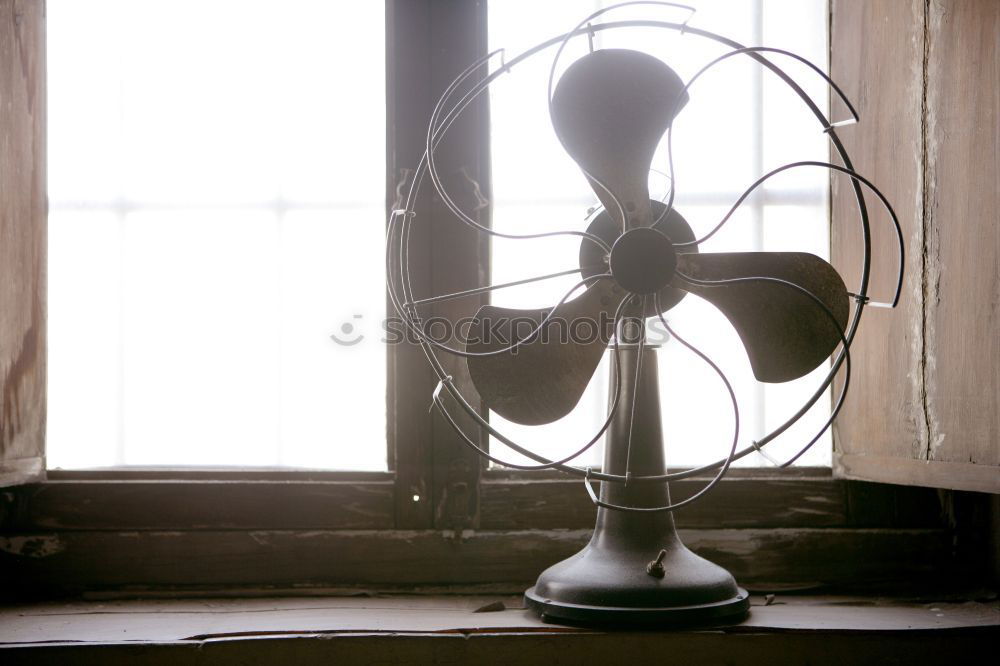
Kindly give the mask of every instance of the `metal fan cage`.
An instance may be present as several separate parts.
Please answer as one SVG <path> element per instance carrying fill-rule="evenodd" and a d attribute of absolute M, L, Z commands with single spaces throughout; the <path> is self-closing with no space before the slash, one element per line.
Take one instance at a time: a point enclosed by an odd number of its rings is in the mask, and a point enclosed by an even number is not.
<path fill-rule="evenodd" d="M 432 113 L 427 130 L 425 151 L 413 175 L 403 207 L 389 213 L 386 247 L 387 288 L 391 303 L 421 347 L 438 380 L 432 403 L 464 442 L 482 456 L 502 466 L 524 470 L 555 469 L 582 478 L 593 503 L 610 509 L 647 512 L 671 511 L 699 499 L 723 478 L 732 462 L 757 451 L 776 466 L 785 467 L 797 460 L 828 430 L 842 408 L 850 382 L 850 349 L 866 306 L 893 308 L 898 304 L 903 280 L 904 248 L 900 223 L 888 199 L 871 181 L 855 171 L 847 151 L 836 132 L 836 127 L 860 121 L 850 100 L 822 69 L 799 55 L 780 49 L 761 46 L 748 47 L 719 34 L 687 25 L 695 10 L 688 6 L 652 0 L 640 0 L 614 5 L 592 13 L 568 32 L 542 42 L 507 61 L 503 48 L 493 51 L 468 66 L 443 92 Z M 800 292 L 823 311 L 840 336 L 840 349 L 821 385 L 789 419 L 749 446 L 739 449 L 739 408 L 734 391 L 722 370 L 700 350 L 676 334 L 665 320 L 655 294 L 653 302 L 661 322 L 671 336 L 706 362 L 719 376 L 728 391 L 734 409 L 734 435 L 728 456 L 698 467 L 657 475 L 612 474 L 569 465 L 603 437 L 620 405 L 621 381 L 619 341 L 623 327 L 632 319 L 623 316 L 627 304 L 641 302 L 645 313 L 646 297 L 628 293 L 615 310 L 612 346 L 615 383 L 606 421 L 590 440 L 562 459 L 550 460 L 516 443 L 492 426 L 458 389 L 439 358 L 438 351 L 461 357 L 507 354 L 537 337 L 557 309 L 581 288 L 601 279 L 611 279 L 610 272 L 591 276 L 573 286 L 530 334 L 501 349 L 476 353 L 449 347 L 424 331 L 418 306 L 581 272 L 583 268 L 416 300 L 410 283 L 409 250 L 417 194 L 428 176 L 438 196 L 461 222 L 490 236 L 523 240 L 555 236 L 576 236 L 610 251 L 604 240 L 588 232 L 572 230 L 522 235 L 498 232 L 478 223 L 454 202 L 438 173 L 434 153 L 453 123 L 491 84 L 519 64 L 549 48 L 558 46 L 549 74 L 548 98 L 551 113 L 552 86 L 559 58 L 571 38 L 587 36 L 593 50 L 593 36 L 599 32 L 632 28 L 655 28 L 711 40 L 731 49 L 702 67 L 684 86 L 684 92 L 704 73 L 735 55 L 749 57 L 781 79 L 814 115 L 843 164 L 815 161 L 802 161 L 785 164 L 759 177 L 736 201 L 725 216 L 706 235 L 686 245 L 699 245 L 719 231 L 752 193 L 772 176 L 791 169 L 816 166 L 850 177 L 859 215 L 863 246 L 857 289 L 848 293 L 855 301 L 853 314 L 844 330 L 828 307 L 815 294 L 796 284 L 768 276 L 706 281 L 678 274 L 680 279 L 694 285 L 709 286 L 748 282 L 772 282 Z M 863 188 L 874 194 L 890 216 L 897 240 L 898 270 L 893 299 L 884 303 L 872 302 L 868 295 L 871 260 L 871 230 Z M 663 507 L 624 507 L 601 502 L 591 487 L 591 480 L 615 483 L 663 483 L 714 472 L 715 476 L 694 495 Z M 810 410 L 831 385 L 842 365 L 845 369 L 843 383 L 828 419 L 813 437 L 790 459 L 779 463 L 764 452 L 764 447 L 791 427 Z M 822 77 L 851 113 L 851 119 L 833 123 L 789 74 L 763 54 L 783 55 L 802 63 Z M 493 456 L 462 428 L 444 403 L 445 392 L 477 426 L 510 448 L 539 464 L 533 465 L 513 464 Z M 683 22 L 637 20 L 591 23 L 604 13 L 630 5 L 647 5 L 685 9 L 691 12 Z M 667 133 L 670 189 L 664 216 L 672 208 L 675 190 L 671 127 Z M 639 326 L 639 370 L 641 363 L 645 325 Z M 499 68 L 476 75 L 499 55 Z M 606 190 L 626 220 L 621 202 L 609 189 L 597 183 Z M 463 86 L 467 88 L 460 98 L 454 99 Z"/>

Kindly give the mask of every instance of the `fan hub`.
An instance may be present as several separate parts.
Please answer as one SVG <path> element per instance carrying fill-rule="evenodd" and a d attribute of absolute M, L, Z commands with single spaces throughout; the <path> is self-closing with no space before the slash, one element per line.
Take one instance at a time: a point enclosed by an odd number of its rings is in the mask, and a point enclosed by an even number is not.
<path fill-rule="evenodd" d="M 669 284 L 673 278 L 677 264 L 677 254 L 674 244 L 665 234 L 651 227 L 639 227 L 628 231 L 618 238 L 612 248 L 609 261 L 610 271 L 616 282 L 626 291 L 637 294 L 651 294 L 657 292 Z"/>

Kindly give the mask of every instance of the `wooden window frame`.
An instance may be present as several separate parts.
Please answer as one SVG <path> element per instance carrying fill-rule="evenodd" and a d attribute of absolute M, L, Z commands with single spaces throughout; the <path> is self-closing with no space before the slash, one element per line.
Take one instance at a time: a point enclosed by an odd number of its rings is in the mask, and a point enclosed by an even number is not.
<path fill-rule="evenodd" d="M 336 472 L 278 469 L 117 468 L 85 471 L 49 470 L 46 482 L 0 491 L 0 566 L 7 595 L 168 593 L 243 590 L 422 587 L 455 586 L 513 592 L 532 580 L 545 566 L 574 552 L 590 537 L 595 511 L 580 482 L 556 473 L 489 469 L 427 405 L 436 380 L 418 347 L 401 343 L 388 351 L 388 472 Z M 684 541 L 730 569 L 751 589 L 906 580 L 932 572 L 955 559 L 951 533 L 942 517 L 942 499 L 934 491 L 834 479 L 829 468 L 800 468 L 780 470 L 734 469 L 706 499 L 675 514 Z M 486 0 L 387 0 L 387 208 L 422 152 L 427 119 L 438 94 L 457 72 L 486 49 Z M 415 289 L 440 291 L 451 283 L 471 285 L 488 273 L 488 244 L 478 234 L 455 238 L 451 221 L 441 224 L 443 207 L 425 192 L 420 207 L 429 211 L 430 233 L 414 248 Z M 484 104 L 453 129 L 454 147 L 443 146 L 443 159 L 458 160 L 480 184 L 489 184 L 488 109 Z M 708 480 L 694 477 L 671 485 L 674 499 L 686 498 Z M 454 261 L 435 263 L 432 248 L 444 238 Z"/>
<path fill-rule="evenodd" d="M 4 596 L 31 597 L 87 593 L 93 597 L 131 595 L 315 593 L 369 590 L 519 592 L 550 564 L 574 553 L 589 539 L 594 523 L 594 508 L 577 481 L 547 472 L 528 474 L 489 470 L 482 474 L 475 523 L 465 528 L 407 528 L 398 523 L 397 483 L 392 473 L 150 469 L 53 472 L 49 481 L 0 492 L 0 571 L 5 575 Z M 685 543 L 730 569 L 751 590 L 854 588 L 875 582 L 892 586 L 922 580 L 933 574 L 940 583 L 982 568 L 949 566 L 967 555 L 956 554 L 954 532 L 945 525 L 940 496 L 932 490 L 834 479 L 829 469 L 805 468 L 781 471 L 736 470 L 707 498 L 674 515 Z M 675 498 L 686 497 L 709 479 L 689 479 L 671 486 Z"/>

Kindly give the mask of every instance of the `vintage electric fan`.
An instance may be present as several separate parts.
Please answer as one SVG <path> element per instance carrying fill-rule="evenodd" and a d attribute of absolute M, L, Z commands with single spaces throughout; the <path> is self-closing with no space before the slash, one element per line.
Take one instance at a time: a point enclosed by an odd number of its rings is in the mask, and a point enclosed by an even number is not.
<path fill-rule="evenodd" d="M 841 409 L 850 376 L 849 350 L 865 305 L 896 306 L 902 281 L 902 237 L 896 217 L 884 196 L 853 168 L 833 124 L 790 77 L 767 56 L 795 57 L 825 79 L 857 120 L 857 114 L 837 86 L 817 68 L 793 53 L 764 47 L 748 47 L 687 24 L 646 20 L 592 24 L 593 19 L 617 6 L 591 14 L 568 33 L 538 45 L 487 74 L 476 76 L 496 52 L 474 63 L 447 88 L 431 117 L 426 148 L 403 208 L 392 212 L 386 243 L 390 299 L 423 348 L 439 380 L 433 403 L 469 446 L 491 460 L 519 469 L 556 469 L 582 477 L 593 502 L 599 507 L 594 535 L 584 550 L 546 570 L 524 597 L 548 621 L 655 624 L 733 620 L 747 612 L 748 596 L 727 571 L 687 550 L 675 533 L 672 511 L 706 494 L 724 475 L 733 461 L 763 447 L 796 422 L 824 393 L 843 364 L 846 373 L 830 418 L 796 457 L 817 441 Z M 424 331 L 419 305 L 471 292 L 416 299 L 409 281 L 409 242 L 421 225 L 413 202 L 426 174 L 457 219 L 488 234 L 499 234 L 481 225 L 454 203 L 437 172 L 434 150 L 456 118 L 496 79 L 525 59 L 556 45 L 549 95 L 552 125 L 563 146 L 584 172 L 604 208 L 585 229 L 556 232 L 580 237 L 580 283 L 551 308 L 523 310 L 484 306 L 478 311 L 465 349 L 449 347 Z M 843 165 L 812 161 L 787 164 L 757 179 L 712 231 L 699 239 L 673 204 L 673 190 L 665 204 L 650 199 L 647 182 L 654 152 L 687 102 L 690 84 L 714 65 L 734 55 L 752 58 L 787 84 L 816 117 Z M 784 170 L 811 166 L 842 172 L 850 176 L 859 209 L 864 250 L 857 291 L 849 292 L 837 271 L 820 257 L 800 252 L 703 253 L 698 246 L 725 224 L 742 201 L 767 179 Z M 727 387 L 735 415 L 735 432 L 727 458 L 695 469 L 666 473 L 663 455 L 655 348 L 645 342 L 645 320 L 657 316 L 674 338 L 709 363 Z M 840 348 L 822 385 L 790 420 L 750 446 L 738 451 L 739 411 L 734 392 L 719 367 L 671 329 L 662 315 L 689 293 L 709 301 L 727 317 L 743 342 L 755 377 L 761 382 L 785 382 L 808 374 Z M 517 444 L 490 425 L 456 386 L 438 357 L 440 351 L 463 357 L 482 404 L 514 423 L 543 426 L 565 416 L 576 406 L 610 344 L 613 355 L 612 391 L 607 420 L 593 438 L 562 460 L 550 460 Z M 671 30 L 718 42 L 732 50 L 709 63 L 686 84 L 667 64 L 643 52 L 621 49 L 593 50 L 569 65 L 552 90 L 556 62 L 571 37 L 636 26 Z M 868 298 L 870 231 L 862 185 L 875 194 L 894 220 L 901 271 L 891 303 L 873 305 Z M 530 466 L 503 463 L 479 445 L 480 435 L 486 432 L 539 464 Z M 715 478 L 691 498 L 671 503 L 668 482 L 715 470 Z M 599 472 L 569 464 L 606 434 L 604 465 Z M 582 319 L 597 325 L 596 334 L 582 340 L 560 335 L 557 328 Z M 449 411 L 449 402 L 478 424 L 478 433 L 467 434 Z M 600 496 L 594 494 L 591 481 L 600 481 Z M 472 290 L 477 295 L 504 285 Z"/>

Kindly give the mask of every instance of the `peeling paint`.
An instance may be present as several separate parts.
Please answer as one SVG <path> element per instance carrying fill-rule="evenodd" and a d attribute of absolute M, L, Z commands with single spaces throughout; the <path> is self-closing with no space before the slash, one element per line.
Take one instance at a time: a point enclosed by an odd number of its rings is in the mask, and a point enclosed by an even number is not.
<path fill-rule="evenodd" d="M 259 545 L 267 546 L 271 546 L 271 542 L 270 535 L 266 532 L 262 532 L 254 531 L 248 533 L 249 537 L 256 543 Z"/>
<path fill-rule="evenodd" d="M 39 559 L 55 555 L 66 550 L 66 544 L 56 535 L 34 535 L 28 536 L 0 537 L 0 550 L 15 556 Z"/>

